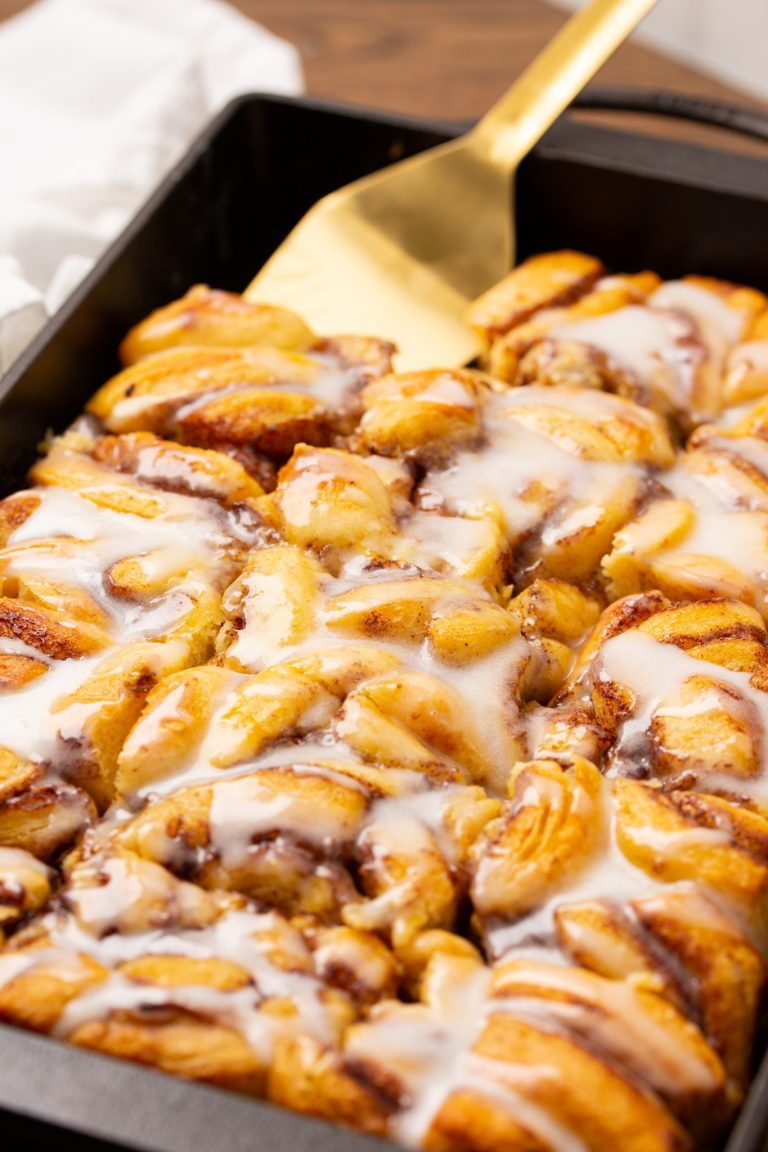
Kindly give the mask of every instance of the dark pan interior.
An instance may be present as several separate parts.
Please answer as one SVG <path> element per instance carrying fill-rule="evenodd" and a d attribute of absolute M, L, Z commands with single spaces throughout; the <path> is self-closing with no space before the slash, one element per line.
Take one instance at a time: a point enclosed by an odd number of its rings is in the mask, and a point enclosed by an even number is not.
<path fill-rule="evenodd" d="M 127 328 L 152 309 L 180 295 L 195 282 L 239 291 L 308 208 L 324 194 L 399 157 L 415 153 L 448 137 L 445 131 L 359 115 L 349 115 L 305 104 L 254 97 L 235 102 L 212 124 L 50 324 L 0 383 L 0 495 L 20 485 L 36 445 L 48 427 L 63 428 L 81 409 L 88 397 L 117 369 L 116 349 Z"/>
<path fill-rule="evenodd" d="M 0 494 L 19 486 L 38 442 L 49 427 L 61 430 L 117 366 L 115 350 L 126 329 L 153 308 L 175 297 L 196 281 L 239 290 L 311 204 L 328 191 L 356 177 L 443 140 L 453 133 L 447 128 L 266 97 L 245 97 L 232 104 L 207 130 L 72 297 L 0 383 Z M 758 161 L 565 121 L 559 123 L 520 168 L 516 198 L 519 255 L 561 246 L 578 247 L 598 255 L 611 267 L 629 270 L 649 266 L 670 277 L 686 271 L 709 273 L 768 289 L 768 255 L 760 239 L 768 213 L 768 168 Z"/>
<path fill-rule="evenodd" d="M 239 291 L 307 208 L 322 195 L 354 178 L 452 136 L 448 128 L 341 110 L 310 103 L 255 96 L 238 99 L 216 120 L 0 384 L 0 495 L 19 486 L 45 431 L 62 429 L 117 366 L 115 349 L 129 326 L 197 281 Z M 617 271 L 650 267 L 669 277 L 695 271 L 747 283 L 768 291 L 768 248 L 762 241 L 768 222 L 768 166 L 756 160 L 561 120 L 523 165 L 518 175 L 516 201 L 519 256 L 562 246 L 593 252 Z M 9 1144 L 31 1151 L 84 1152 L 121 1148 L 174 1152 L 194 1148 L 204 1152 L 371 1152 L 382 1144 L 248 1100 L 174 1079 L 0 1026 L 0 1121 Z M 762 1152 L 768 1133 L 768 1067 L 766 1063 L 726 1152 Z"/>

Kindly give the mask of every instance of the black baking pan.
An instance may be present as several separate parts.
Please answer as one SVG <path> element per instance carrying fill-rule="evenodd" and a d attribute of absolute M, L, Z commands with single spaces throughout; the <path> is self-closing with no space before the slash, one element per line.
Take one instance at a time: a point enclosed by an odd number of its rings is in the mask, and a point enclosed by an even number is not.
<path fill-rule="evenodd" d="M 197 281 L 239 291 L 310 205 L 337 186 L 456 134 L 443 126 L 335 108 L 309 101 L 250 96 L 237 99 L 213 122 L 71 298 L 0 382 L 0 493 L 18 488 L 45 432 L 64 428 L 92 393 L 117 368 L 116 347 L 129 326 Z M 563 117 L 522 165 L 516 182 L 518 256 L 567 245 L 596 254 L 610 267 L 626 271 L 650 267 L 669 277 L 695 271 L 768 289 L 768 164 L 756 159 L 584 124 Z M 0 1127 L 4 1147 L 36 1152 L 97 1152 L 111 1149 L 177 1152 L 371 1152 L 391 1145 L 237 1096 L 67 1046 L 55 1040 L 0 1026 Z M 767 124 L 755 113 L 654 93 L 617 99 L 633 110 L 690 117 L 768 138 Z M 768 1135 L 768 1065 L 764 1061 L 725 1152 L 764 1152 Z M 616 105 L 616 92 L 587 98 L 593 106 Z"/>

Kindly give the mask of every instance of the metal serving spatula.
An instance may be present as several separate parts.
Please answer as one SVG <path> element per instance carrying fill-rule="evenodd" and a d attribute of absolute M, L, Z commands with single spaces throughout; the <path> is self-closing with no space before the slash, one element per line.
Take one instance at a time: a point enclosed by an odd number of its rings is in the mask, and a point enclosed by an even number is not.
<path fill-rule="evenodd" d="M 514 262 L 513 178 L 517 165 L 593 75 L 652 8 L 657 0 L 593 0 L 572 17 L 502 98 L 468 134 L 350 184 L 317 202 L 255 278 L 245 293 L 247 299 L 282 304 L 300 312 L 318 332 L 373 334 L 393 340 L 400 347 L 399 368 L 466 364 L 477 352 L 476 339 L 462 319 L 468 302 L 505 275 Z"/>

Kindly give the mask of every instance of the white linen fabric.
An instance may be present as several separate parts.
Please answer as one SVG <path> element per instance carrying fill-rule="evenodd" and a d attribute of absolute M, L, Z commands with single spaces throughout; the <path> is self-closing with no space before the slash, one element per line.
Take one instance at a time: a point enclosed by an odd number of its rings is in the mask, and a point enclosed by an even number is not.
<path fill-rule="evenodd" d="M 297 51 L 219 0 L 43 0 L 0 26 L 0 373 L 4 372 L 46 319 L 58 307 L 209 118 L 237 93 L 257 90 L 296 95 L 303 88 Z"/>

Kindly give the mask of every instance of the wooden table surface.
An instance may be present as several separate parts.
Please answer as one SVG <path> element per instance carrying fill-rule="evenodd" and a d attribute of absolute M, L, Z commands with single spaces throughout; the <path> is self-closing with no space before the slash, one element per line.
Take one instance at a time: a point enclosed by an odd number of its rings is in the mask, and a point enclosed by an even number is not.
<path fill-rule="evenodd" d="M 314 95 L 412 114 L 456 120 L 477 116 L 503 91 L 565 19 L 563 12 L 537 0 L 232 0 L 237 8 L 298 45 L 304 61 L 308 91 Z M 636 44 L 623 45 L 598 78 L 607 83 L 674 89 L 728 100 L 745 101 L 742 95 L 692 69 Z M 0 0 L 0 20 L 28 8 L 30 0 Z"/>
<path fill-rule="evenodd" d="M 565 20 L 566 13 L 538 0 L 238 0 L 237 7 L 298 45 L 304 60 L 309 92 L 408 113 L 457 119 L 479 115 L 497 98 Z M 733 90 L 659 54 L 634 44 L 623 45 L 598 78 L 605 83 L 639 85 L 654 88 L 671 88 L 727 99 L 738 99 Z"/>

